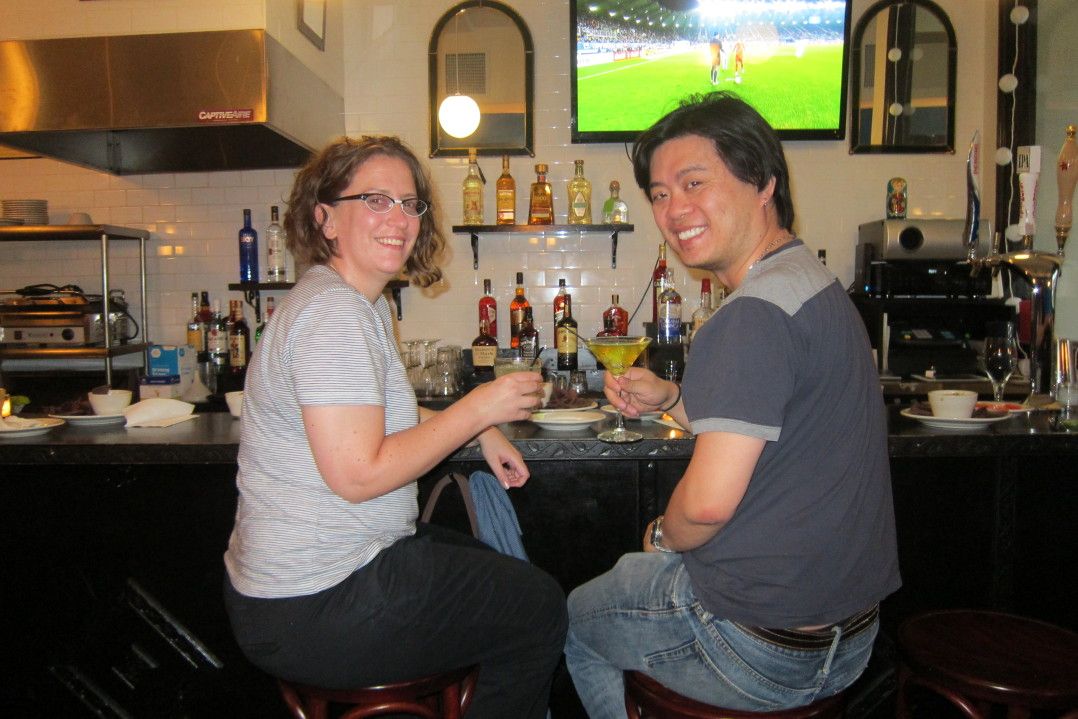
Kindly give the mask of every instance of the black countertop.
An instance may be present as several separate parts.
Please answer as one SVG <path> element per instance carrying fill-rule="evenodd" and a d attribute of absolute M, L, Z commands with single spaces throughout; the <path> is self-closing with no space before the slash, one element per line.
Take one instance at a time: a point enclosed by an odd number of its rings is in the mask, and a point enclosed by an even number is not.
<path fill-rule="evenodd" d="M 95 465 L 112 464 L 228 464 L 236 462 L 241 422 L 220 411 L 198 414 L 196 419 L 166 428 L 125 428 L 121 425 L 91 426 L 66 425 L 41 436 L 0 438 L 0 465 L 77 464 Z M 1078 454 L 1078 432 L 1063 432 L 1052 429 L 1053 411 L 1041 411 L 1014 415 L 1010 419 L 987 426 L 961 430 L 932 429 L 899 414 L 901 406 L 889 406 L 889 450 L 891 457 L 974 456 L 1013 456 L 1047 454 Z M 549 431 L 529 422 L 515 422 L 501 427 L 511 441 L 521 450 L 527 460 L 566 461 L 585 459 L 684 459 L 691 456 L 694 440 L 689 433 L 651 422 L 629 421 L 630 426 L 646 435 L 643 441 L 631 444 L 615 445 L 598 441 L 596 432 L 612 424 L 610 419 L 587 428 L 569 431 Z M 468 461 L 483 459 L 478 447 L 462 448 L 450 459 Z"/>

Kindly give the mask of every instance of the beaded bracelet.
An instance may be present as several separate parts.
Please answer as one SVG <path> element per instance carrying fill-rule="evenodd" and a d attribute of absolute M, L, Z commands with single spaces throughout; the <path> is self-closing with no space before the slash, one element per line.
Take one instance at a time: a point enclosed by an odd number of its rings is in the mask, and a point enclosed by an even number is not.
<path fill-rule="evenodd" d="M 682 390 L 680 384 L 677 385 L 677 395 L 673 403 L 668 407 L 659 411 L 666 413 L 675 408 L 682 398 Z"/>

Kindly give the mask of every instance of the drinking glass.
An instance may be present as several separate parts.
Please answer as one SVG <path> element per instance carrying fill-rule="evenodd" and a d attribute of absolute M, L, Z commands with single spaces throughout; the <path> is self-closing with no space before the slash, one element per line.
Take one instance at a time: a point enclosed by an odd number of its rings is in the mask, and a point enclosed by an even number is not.
<path fill-rule="evenodd" d="M 992 384 L 993 388 L 994 399 L 997 403 L 1003 401 L 1004 391 L 1007 383 L 1017 366 L 1018 353 L 1016 339 L 1011 335 L 986 337 L 984 344 L 984 360 L 986 373 Z"/>
<path fill-rule="evenodd" d="M 585 340 L 589 349 L 599 362 L 615 377 L 623 375 L 649 344 L 651 340 L 647 337 L 635 337 L 603 336 Z M 597 436 L 602 441 L 613 443 L 623 443 L 639 441 L 643 436 L 640 432 L 626 430 L 623 416 L 618 409 L 616 416 L 616 425 L 614 429 L 602 432 Z"/>

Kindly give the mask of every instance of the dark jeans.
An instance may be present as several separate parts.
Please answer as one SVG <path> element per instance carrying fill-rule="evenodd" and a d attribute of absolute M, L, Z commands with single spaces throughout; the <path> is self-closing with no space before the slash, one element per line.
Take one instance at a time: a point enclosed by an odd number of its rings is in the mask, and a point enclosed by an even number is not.
<path fill-rule="evenodd" d="M 399 540 L 340 584 L 313 595 L 279 599 L 250 598 L 236 592 L 225 575 L 225 601 L 235 636 L 243 652 L 258 667 L 276 677 L 331 688 L 352 688 L 406 680 L 456 667 L 480 664 L 480 674 L 468 719 L 544 718 L 553 674 L 561 656 L 568 625 L 564 593 L 553 578 L 530 564 L 499 553 L 466 535 L 429 524 L 418 524 L 416 536 Z"/>

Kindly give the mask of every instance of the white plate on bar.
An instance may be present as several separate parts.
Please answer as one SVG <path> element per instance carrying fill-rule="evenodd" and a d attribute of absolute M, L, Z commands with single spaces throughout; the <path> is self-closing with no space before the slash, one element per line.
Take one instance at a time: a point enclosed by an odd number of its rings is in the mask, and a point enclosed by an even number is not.
<path fill-rule="evenodd" d="M 958 430 L 982 428 L 988 425 L 1008 419 L 1012 416 L 1009 412 L 1002 413 L 998 415 L 986 417 L 956 418 L 942 418 L 914 413 L 909 409 L 900 410 L 900 415 L 917 421 L 929 427 L 941 429 L 949 429 Z"/>
<path fill-rule="evenodd" d="M 598 402 L 592 401 L 584 405 L 578 407 L 545 409 L 537 410 L 538 413 L 556 414 L 565 413 L 571 413 L 592 410 L 598 407 Z"/>
<path fill-rule="evenodd" d="M 663 417 L 664 413 L 660 411 L 653 411 L 649 412 L 643 412 L 638 419 L 646 421 L 660 420 Z M 601 407 L 601 411 L 613 416 L 617 414 L 617 410 L 612 404 L 606 404 Z M 637 419 L 626 416 L 625 419 L 628 420 Z"/>
<path fill-rule="evenodd" d="M 554 430 L 573 430 L 586 428 L 595 422 L 607 419 L 607 415 L 601 412 L 585 410 L 579 411 L 534 412 L 531 417 L 531 421 L 545 429 Z"/>
<path fill-rule="evenodd" d="M 122 423 L 126 420 L 126 416 L 121 413 L 116 414 L 92 415 L 60 415 L 54 414 L 49 416 L 51 417 L 64 420 L 73 426 L 95 426 Z"/>
<path fill-rule="evenodd" d="M 7 438 L 34 436 L 44 434 L 59 426 L 64 425 L 64 420 L 55 418 L 38 418 L 31 420 L 23 420 L 26 422 L 34 422 L 32 426 L 9 427 L 3 420 L 0 420 L 0 437 Z"/>

